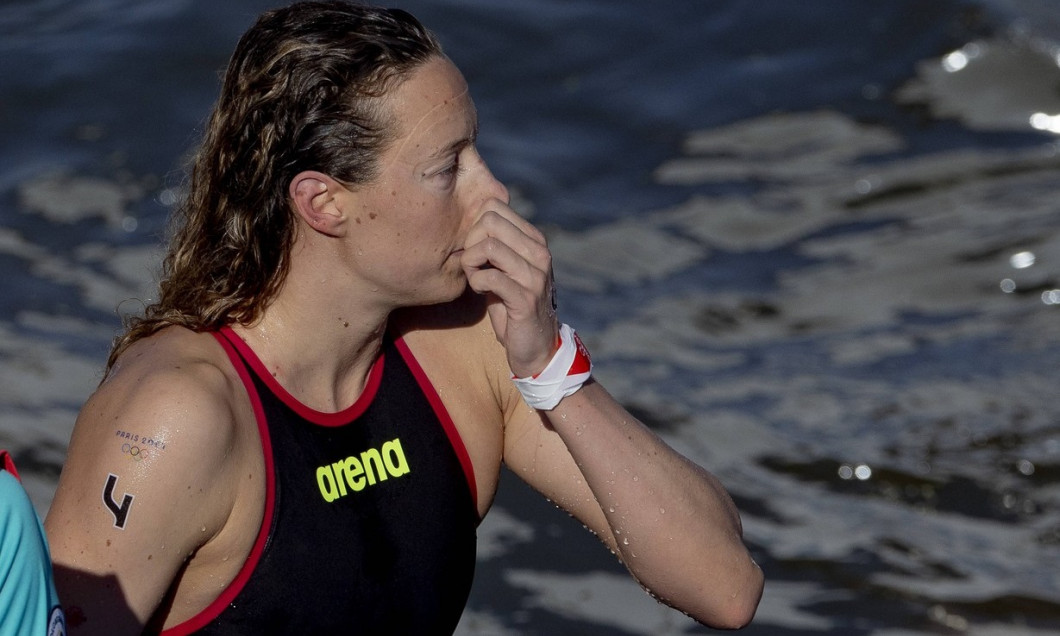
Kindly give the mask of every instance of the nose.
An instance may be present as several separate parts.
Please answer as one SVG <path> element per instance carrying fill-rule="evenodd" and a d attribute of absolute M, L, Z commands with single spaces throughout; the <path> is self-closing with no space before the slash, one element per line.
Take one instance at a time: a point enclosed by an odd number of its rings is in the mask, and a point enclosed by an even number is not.
<path fill-rule="evenodd" d="M 506 205 L 510 204 L 510 195 L 506 186 L 496 178 L 483 157 L 474 149 L 473 187 L 474 197 L 479 202 L 492 199 L 498 199 Z"/>
<path fill-rule="evenodd" d="M 510 194 L 507 187 L 493 175 L 492 171 L 483 163 L 485 169 L 488 185 L 489 197 L 499 199 L 506 205 L 510 205 Z"/>
<path fill-rule="evenodd" d="M 480 171 L 478 189 L 478 194 L 485 199 L 499 199 L 507 206 L 510 202 L 510 195 L 506 186 L 494 176 L 484 158 L 478 156 L 478 166 Z"/>

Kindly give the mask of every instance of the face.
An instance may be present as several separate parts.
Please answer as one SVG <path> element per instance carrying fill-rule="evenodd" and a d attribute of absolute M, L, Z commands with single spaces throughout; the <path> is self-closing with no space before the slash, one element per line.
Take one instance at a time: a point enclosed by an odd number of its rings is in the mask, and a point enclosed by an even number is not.
<path fill-rule="evenodd" d="M 384 104 L 395 118 L 397 135 L 380 157 L 381 173 L 372 184 L 349 191 L 344 203 L 350 224 L 348 253 L 352 271 L 386 302 L 401 306 L 430 304 L 454 299 L 467 285 L 459 260 L 467 231 L 493 198 L 508 202 L 508 191 L 496 180 L 476 150 L 477 115 L 464 78 L 448 59 L 436 58 L 424 64 L 385 98 Z"/>

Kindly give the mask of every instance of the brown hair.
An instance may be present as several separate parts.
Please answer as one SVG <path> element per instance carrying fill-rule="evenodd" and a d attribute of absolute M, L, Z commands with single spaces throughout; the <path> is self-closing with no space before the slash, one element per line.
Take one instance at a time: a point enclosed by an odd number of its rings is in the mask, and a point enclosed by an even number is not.
<path fill-rule="evenodd" d="M 291 179 L 303 170 L 318 170 L 350 185 L 364 184 L 376 177 L 378 156 L 393 135 L 392 126 L 378 100 L 432 56 L 443 55 L 437 39 L 407 12 L 333 1 L 299 3 L 263 14 L 239 41 L 227 69 L 220 94 L 191 167 L 190 182 L 186 196 L 173 214 L 173 231 L 162 266 L 158 300 L 127 322 L 127 330 L 113 342 L 107 369 L 129 345 L 172 324 L 203 332 L 234 323 L 250 324 L 258 318 L 285 281 L 296 227 L 287 192 Z"/>

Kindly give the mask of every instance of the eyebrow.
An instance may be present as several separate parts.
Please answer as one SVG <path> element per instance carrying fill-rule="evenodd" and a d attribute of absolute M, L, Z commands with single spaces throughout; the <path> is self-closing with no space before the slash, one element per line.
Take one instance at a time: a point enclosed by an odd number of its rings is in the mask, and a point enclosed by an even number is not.
<path fill-rule="evenodd" d="M 477 139 L 479 131 L 478 121 L 476 119 L 473 130 L 469 136 L 460 138 L 443 147 L 429 156 L 430 160 L 446 156 L 452 153 L 474 144 Z"/>

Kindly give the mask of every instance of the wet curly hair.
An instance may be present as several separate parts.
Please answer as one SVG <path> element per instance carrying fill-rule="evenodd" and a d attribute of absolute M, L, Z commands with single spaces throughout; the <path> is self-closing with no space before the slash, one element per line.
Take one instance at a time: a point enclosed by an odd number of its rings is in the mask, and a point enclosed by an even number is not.
<path fill-rule="evenodd" d="M 377 176 L 379 155 L 393 135 L 393 124 L 380 99 L 432 57 L 443 55 L 438 40 L 415 17 L 403 11 L 337 1 L 303 2 L 264 13 L 240 39 L 224 75 L 220 96 L 208 121 L 200 146 L 192 159 L 186 193 L 171 219 L 171 234 L 162 266 L 157 301 L 145 307 L 142 315 L 127 318 L 125 332 L 114 341 L 107 364 L 108 371 L 129 345 L 172 324 L 201 332 L 235 323 L 252 324 L 276 295 L 286 278 L 296 225 L 288 194 L 289 183 L 300 171 L 317 170 L 351 186 L 368 183 Z"/>

